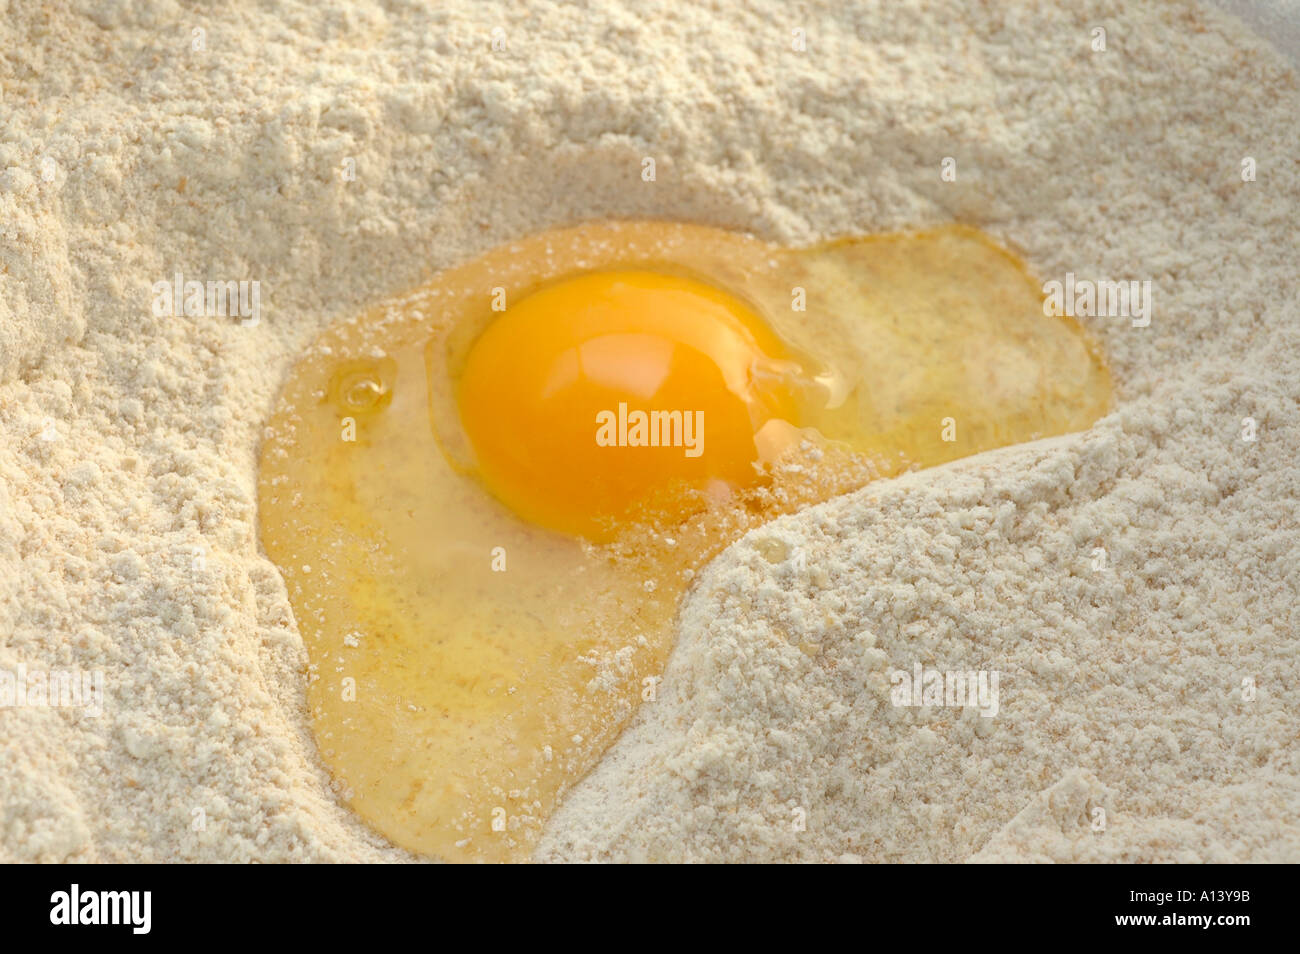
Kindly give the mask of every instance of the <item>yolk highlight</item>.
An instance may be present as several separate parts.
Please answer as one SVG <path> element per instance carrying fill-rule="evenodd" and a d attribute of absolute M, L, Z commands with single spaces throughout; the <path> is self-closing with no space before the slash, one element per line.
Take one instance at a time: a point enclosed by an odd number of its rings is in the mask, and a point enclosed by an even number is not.
<path fill-rule="evenodd" d="M 542 288 L 509 307 L 473 344 L 459 377 L 457 397 L 462 426 L 474 450 L 482 479 L 497 497 L 519 515 L 538 525 L 599 540 L 611 539 L 619 523 L 651 503 L 662 516 L 681 516 L 696 491 L 722 497 L 753 485 L 777 449 L 763 427 L 771 421 L 793 421 L 796 416 L 795 392 L 779 375 L 790 363 L 782 344 L 744 302 L 694 279 L 646 271 L 592 272 Z"/>

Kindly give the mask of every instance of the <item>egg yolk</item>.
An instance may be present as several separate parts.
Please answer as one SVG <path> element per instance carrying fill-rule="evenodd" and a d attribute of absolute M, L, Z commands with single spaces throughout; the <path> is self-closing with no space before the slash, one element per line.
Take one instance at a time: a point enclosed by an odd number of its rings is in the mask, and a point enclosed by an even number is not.
<path fill-rule="evenodd" d="M 532 523 L 599 541 L 612 538 L 622 522 L 650 514 L 672 520 L 706 499 L 725 498 L 761 479 L 761 465 L 777 457 L 797 416 L 796 366 L 778 339 L 742 301 L 691 277 L 637 270 L 588 273 L 544 287 L 507 308 L 471 347 L 458 379 L 457 398 L 461 422 L 475 454 L 481 478 L 503 503 Z"/>

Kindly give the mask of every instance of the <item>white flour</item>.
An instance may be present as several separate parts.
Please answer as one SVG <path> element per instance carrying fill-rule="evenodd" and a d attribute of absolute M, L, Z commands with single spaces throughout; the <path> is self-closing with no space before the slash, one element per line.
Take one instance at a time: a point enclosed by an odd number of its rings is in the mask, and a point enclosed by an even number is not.
<path fill-rule="evenodd" d="M 921 3 L 595 2 L 591 7 L 454 1 L 433 12 L 366 2 L 227 4 L 196 14 L 169 0 L 81 0 L 83 14 L 0 0 L 0 670 L 103 672 L 103 714 L 36 706 L 0 708 L 0 860 L 369 860 L 406 858 L 340 808 L 314 752 L 303 700 L 305 656 L 277 570 L 258 553 L 254 493 L 259 430 L 293 355 L 327 324 L 456 260 L 520 234 L 581 218 L 659 216 L 741 228 L 784 242 L 965 220 L 1022 250 L 1040 276 L 1152 281 L 1152 324 L 1089 318 L 1115 368 L 1120 408 L 1087 433 L 997 452 L 882 484 L 754 532 L 701 574 L 660 694 L 563 806 L 538 854 L 544 859 L 1300 860 L 1300 532 L 1300 281 L 1294 241 L 1300 206 L 1297 79 L 1282 60 L 1225 18 L 1187 5 Z M 890 669 L 997 670 L 999 714 L 890 706 Z M 262 321 L 153 315 L 151 286 L 179 271 L 189 279 L 261 282 Z M 640 181 L 645 156 L 656 158 L 656 182 Z M 940 179 L 943 158 L 956 159 L 956 181 Z"/>

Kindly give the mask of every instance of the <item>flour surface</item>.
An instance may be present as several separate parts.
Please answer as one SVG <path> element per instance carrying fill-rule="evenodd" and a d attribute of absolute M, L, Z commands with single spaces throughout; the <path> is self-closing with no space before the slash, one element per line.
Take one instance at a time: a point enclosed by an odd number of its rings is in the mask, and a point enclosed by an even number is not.
<path fill-rule="evenodd" d="M 1300 405 L 1299 92 L 1294 68 L 1236 21 L 1190 3 L 776 2 L 503 3 L 235 2 L 197 8 L 169 0 L 0 1 L 0 670 L 102 672 L 102 713 L 36 705 L 0 707 L 0 861 L 407 861 L 341 807 L 315 754 L 303 698 L 307 660 L 278 570 L 258 551 L 254 488 L 260 431 L 293 356 L 328 324 L 478 251 L 534 230 L 588 218 L 660 217 L 731 227 L 789 243 L 964 220 L 1021 251 L 1042 278 L 1151 281 L 1151 323 L 1085 318 L 1116 372 L 1118 407 L 1088 432 L 1008 449 L 879 484 L 755 531 L 708 566 L 683 608 L 679 644 L 656 696 L 550 823 L 540 860 L 1300 861 Z M 891 706 L 891 671 L 915 666 L 1000 673 L 999 712 Z M 184 279 L 260 282 L 261 320 L 155 314 L 153 284 Z"/>

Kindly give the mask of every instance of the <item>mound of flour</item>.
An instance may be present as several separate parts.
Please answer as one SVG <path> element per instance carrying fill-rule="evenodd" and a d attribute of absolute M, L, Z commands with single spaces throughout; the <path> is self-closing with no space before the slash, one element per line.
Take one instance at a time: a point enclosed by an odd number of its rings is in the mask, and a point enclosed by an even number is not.
<path fill-rule="evenodd" d="M 1000 451 L 880 484 L 753 532 L 709 566 L 683 608 L 679 645 L 655 699 L 562 807 L 537 855 L 544 860 L 1300 860 L 1299 682 L 1300 286 L 1293 234 L 1300 209 L 1296 73 L 1234 21 L 1191 5 L 892 3 L 667 2 L 513 3 L 236 2 L 195 13 L 170 0 L 83 0 L 64 7 L 0 0 L 0 671 L 100 673 L 103 711 L 34 705 L 0 707 L 0 858 L 7 860 L 404 860 L 339 805 L 315 756 L 302 693 L 307 660 L 279 575 L 257 547 L 254 479 L 260 430 L 293 355 L 327 324 L 456 260 L 525 232 L 584 218 L 653 216 L 741 228 L 782 242 L 967 220 L 1021 250 L 1042 277 L 1152 281 L 1152 322 L 1086 318 L 1114 364 L 1119 406 L 1089 432 Z M 891 673 L 916 667 L 999 673 L 999 711 L 891 705 Z M 179 272 L 188 280 L 260 282 L 261 321 L 154 314 L 152 285 Z"/>

